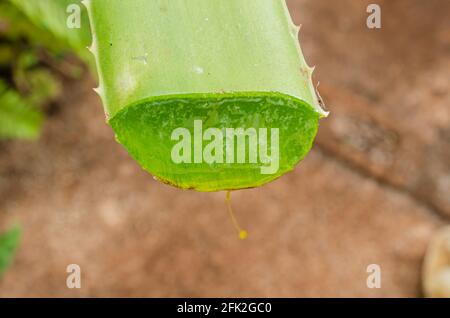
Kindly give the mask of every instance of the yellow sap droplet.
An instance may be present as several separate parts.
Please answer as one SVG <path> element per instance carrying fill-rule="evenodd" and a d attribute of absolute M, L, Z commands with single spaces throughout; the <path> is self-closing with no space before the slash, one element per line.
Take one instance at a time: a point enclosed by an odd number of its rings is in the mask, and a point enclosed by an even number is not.
<path fill-rule="evenodd" d="M 239 238 L 241 240 L 245 240 L 248 236 L 248 232 L 244 230 L 242 230 L 238 223 L 238 222 L 233 212 L 233 210 L 231 206 L 231 191 L 227 191 L 226 195 L 226 199 L 227 207 L 229 214 L 231 220 L 234 226 L 238 232 Z"/>

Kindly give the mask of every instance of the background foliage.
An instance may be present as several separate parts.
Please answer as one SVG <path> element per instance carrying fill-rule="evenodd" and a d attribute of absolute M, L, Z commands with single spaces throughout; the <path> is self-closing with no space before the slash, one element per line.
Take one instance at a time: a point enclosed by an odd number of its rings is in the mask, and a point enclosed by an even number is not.
<path fill-rule="evenodd" d="M 91 64 L 91 58 L 86 48 L 90 41 L 90 32 L 86 14 L 81 14 L 81 29 L 69 29 L 66 24 L 67 19 L 70 14 L 67 10 L 68 4 L 78 4 L 81 10 L 85 10 L 80 1 L 66 0 L 41 0 L 37 1 L 17 0 L 0 0 L 0 139 L 18 138 L 27 139 L 35 139 L 39 134 L 44 113 L 49 111 L 52 103 L 60 96 L 62 79 L 80 76 L 81 67 L 74 61 L 72 53 L 76 53 L 81 60 Z"/>
<path fill-rule="evenodd" d="M 86 48 L 90 41 L 90 32 L 87 14 L 81 14 L 81 29 L 68 29 L 66 22 L 70 13 L 67 9 L 70 4 L 77 4 L 82 11 L 84 7 L 79 0 L 66 0 L 0 0 L 0 140 L 16 138 L 30 140 L 39 137 L 45 114 L 51 112 L 52 105 L 60 95 L 63 80 L 67 78 L 76 78 L 81 75 L 82 67 L 73 57 L 73 52 L 84 62 L 93 66 L 92 58 Z M 17 226 L 0 235 L 0 276 L 4 271 L 11 261 L 20 239 L 20 230 Z"/>

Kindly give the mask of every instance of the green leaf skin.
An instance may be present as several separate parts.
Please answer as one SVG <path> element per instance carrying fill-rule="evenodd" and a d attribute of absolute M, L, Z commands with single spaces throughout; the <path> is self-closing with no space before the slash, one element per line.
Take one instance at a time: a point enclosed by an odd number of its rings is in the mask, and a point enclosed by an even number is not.
<path fill-rule="evenodd" d="M 109 0 L 86 0 L 93 33 L 93 43 L 91 49 L 95 56 L 100 80 L 98 91 L 103 101 L 108 121 L 116 133 L 117 139 L 144 168 L 162 181 L 181 188 L 203 191 L 229 190 L 260 186 L 291 170 L 310 150 L 317 130 L 319 118 L 327 115 L 320 107 L 311 79 L 312 69 L 307 66 L 298 43 L 298 29 L 291 21 L 285 2 L 281 0 L 135 0 L 131 1 Z M 182 126 L 192 131 L 194 120 L 202 120 L 204 128 L 279 128 L 280 162 L 278 171 L 270 175 L 260 174 L 260 164 L 175 164 L 169 153 L 176 142 L 170 139 L 173 130 Z"/>

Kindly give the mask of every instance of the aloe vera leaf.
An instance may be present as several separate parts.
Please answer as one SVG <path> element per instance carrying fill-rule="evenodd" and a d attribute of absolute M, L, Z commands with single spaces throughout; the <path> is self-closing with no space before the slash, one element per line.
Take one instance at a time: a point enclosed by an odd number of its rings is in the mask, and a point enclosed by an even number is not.
<path fill-rule="evenodd" d="M 0 235 L 0 277 L 4 272 L 10 264 L 12 260 L 16 250 L 19 244 L 21 233 L 20 227 L 14 227 L 6 232 Z"/>
<path fill-rule="evenodd" d="M 304 157 L 311 147 L 317 131 L 319 119 L 327 114 L 320 107 L 311 79 L 312 70 L 305 62 L 298 41 L 298 28 L 293 24 L 284 0 L 229 0 L 225 1 L 197 0 L 137 0 L 131 1 L 109 0 L 85 0 L 90 18 L 93 35 L 92 51 L 96 59 L 100 82 L 97 90 L 103 101 L 108 121 L 116 133 L 116 138 L 143 167 L 162 181 L 181 188 L 190 188 L 202 191 L 228 190 L 259 186 L 276 178 L 290 170 Z M 183 127 L 193 131 L 194 120 L 202 120 L 204 131 L 209 128 L 279 128 L 279 169 L 274 174 L 262 174 L 260 169 L 265 163 L 174 163 L 170 153 L 177 141 L 171 141 L 171 134 L 175 129 Z"/>
<path fill-rule="evenodd" d="M 7 87 L 4 82 L 0 80 L 0 139 L 12 138 L 33 139 L 37 138 L 39 135 L 42 123 L 43 117 L 42 113 L 28 104 L 17 92 Z"/>

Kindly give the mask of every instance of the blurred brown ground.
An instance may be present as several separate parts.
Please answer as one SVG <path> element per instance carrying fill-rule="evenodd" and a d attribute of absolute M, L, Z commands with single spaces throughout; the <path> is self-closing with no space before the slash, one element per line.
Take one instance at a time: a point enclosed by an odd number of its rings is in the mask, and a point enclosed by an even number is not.
<path fill-rule="evenodd" d="M 302 24 L 301 44 L 309 64 L 317 65 L 315 80 L 321 80 L 320 91 L 332 114 L 322 122 L 314 149 L 293 172 L 264 187 L 233 193 L 233 204 L 239 220 L 250 232 L 249 240 L 239 241 L 226 213 L 224 192 L 209 194 L 178 190 L 156 182 L 136 164 L 114 140 L 111 129 L 106 125 L 100 101 L 91 89 L 96 84 L 90 79 L 68 84 L 58 112 L 48 118 L 42 138 L 36 143 L 14 141 L 0 144 L 0 230 L 17 221 L 23 226 L 23 240 L 13 265 L 0 282 L 0 296 L 360 296 L 421 296 L 420 271 L 425 248 L 435 230 L 450 221 L 450 2 L 445 0 L 413 0 L 377 1 L 382 7 L 382 30 L 369 30 L 365 26 L 367 1 L 290 0 L 289 4 L 295 21 Z M 66 265 L 78 263 L 82 270 L 82 289 L 66 289 Z M 382 268 L 382 289 L 368 289 L 366 267 L 374 262 Z"/>

